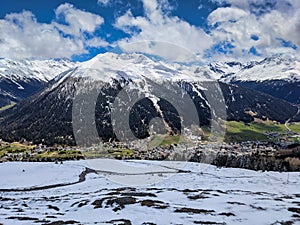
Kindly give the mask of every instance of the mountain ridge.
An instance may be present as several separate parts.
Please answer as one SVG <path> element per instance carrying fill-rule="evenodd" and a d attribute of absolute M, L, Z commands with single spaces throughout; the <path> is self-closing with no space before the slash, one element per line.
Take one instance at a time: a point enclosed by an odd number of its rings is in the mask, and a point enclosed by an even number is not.
<path fill-rule="evenodd" d="M 48 82 L 61 73 L 70 68 L 72 68 L 77 64 L 66 60 L 20 60 L 0 59 L 0 108 L 3 106 L 8 105 L 12 102 L 18 102 L 28 97 L 37 92 L 45 86 Z"/>
<path fill-rule="evenodd" d="M 211 125 L 213 112 L 214 109 L 210 108 L 208 94 L 213 94 L 219 87 L 222 92 L 228 120 L 234 120 L 248 122 L 252 121 L 256 118 L 274 120 L 283 123 L 295 116 L 299 108 L 288 102 L 257 91 L 213 80 L 204 75 L 200 77 L 197 73 L 186 80 L 183 75 L 191 74 L 186 66 L 176 64 L 168 65 L 163 62 L 155 62 L 143 56 L 136 55 L 132 57 L 111 55 L 99 55 L 91 61 L 82 64 L 73 69 L 64 72 L 58 77 L 50 82 L 44 89 L 10 109 L 0 114 L 0 137 L 9 141 L 19 140 L 23 138 L 38 143 L 55 144 L 55 143 L 75 145 L 74 133 L 82 132 L 82 130 L 73 130 L 74 115 L 72 115 L 74 96 L 83 102 L 77 101 L 79 109 L 85 110 L 90 107 L 94 112 L 95 121 L 97 129 L 96 133 L 106 141 L 117 138 L 114 132 L 111 117 L 111 110 L 117 95 L 122 91 L 126 89 L 128 96 L 137 96 L 141 99 L 129 109 L 131 118 L 129 127 L 134 130 L 136 137 L 147 137 L 149 133 L 149 122 L 156 117 L 160 117 L 175 133 L 180 132 L 180 116 L 172 106 L 172 102 L 168 101 L 156 93 L 164 93 L 175 96 L 171 99 L 178 105 L 184 107 L 184 96 L 189 96 L 196 108 L 200 125 Z M 129 107 L 128 102 L 121 100 L 114 106 L 119 114 L 124 115 L 124 105 Z M 80 114 L 76 121 L 85 120 Z M 89 145 L 96 140 L 87 140 Z M 175 92 L 181 88 L 180 94 Z M 158 79 L 164 77 L 163 81 Z"/>
<path fill-rule="evenodd" d="M 233 84 L 259 91 L 290 102 L 296 104 L 300 104 L 300 62 L 297 58 L 280 56 L 276 55 L 259 61 L 252 61 L 247 63 L 233 62 L 223 62 L 213 63 L 199 68 L 198 72 L 214 78 L 222 82 Z"/>

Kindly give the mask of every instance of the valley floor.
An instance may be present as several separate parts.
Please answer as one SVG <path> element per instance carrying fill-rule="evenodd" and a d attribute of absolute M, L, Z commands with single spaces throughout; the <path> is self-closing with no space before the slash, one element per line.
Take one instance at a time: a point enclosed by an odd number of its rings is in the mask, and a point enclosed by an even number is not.
<path fill-rule="evenodd" d="M 61 164 L 43 162 L 39 163 L 29 162 L 6 162 L 0 164 L 0 224 L 124 224 L 265 224 L 300 224 L 300 177 L 298 172 L 288 173 L 254 171 L 232 168 L 220 168 L 202 163 L 134 160 L 125 161 L 105 159 L 97 159 L 81 161 L 68 161 Z"/>

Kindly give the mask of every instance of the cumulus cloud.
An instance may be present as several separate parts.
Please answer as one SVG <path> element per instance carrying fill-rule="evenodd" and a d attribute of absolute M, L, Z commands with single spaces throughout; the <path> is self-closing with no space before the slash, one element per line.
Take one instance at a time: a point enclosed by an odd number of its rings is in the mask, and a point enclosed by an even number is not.
<path fill-rule="evenodd" d="M 278 53 L 299 54 L 300 42 L 300 0 L 210 0 L 217 4 L 220 3 L 219 7 L 208 15 L 208 29 L 204 30 L 199 26 L 195 26 L 172 14 L 172 7 L 167 0 L 142 0 L 144 15 L 137 16 L 130 10 L 115 19 L 114 27 L 127 33 L 129 37 L 121 39 L 112 44 L 119 47 L 125 51 L 138 51 L 161 56 L 173 60 L 195 60 L 188 52 L 197 54 L 197 58 L 217 60 L 223 58 L 227 60 L 231 57 L 238 60 L 251 57 L 263 57 Z M 105 20 L 100 16 L 77 8 L 70 4 L 66 3 L 55 8 L 55 19 L 48 23 L 40 23 L 30 11 L 24 11 L 20 13 L 10 13 L 0 20 L 0 57 L 15 58 L 58 58 L 65 57 L 70 58 L 75 55 L 88 53 L 89 48 L 96 48 L 111 45 L 97 34 Z M 99 5 L 107 6 L 120 0 L 98 0 Z"/>
<path fill-rule="evenodd" d="M 180 46 L 202 57 L 202 59 L 217 60 L 230 58 L 241 61 L 269 56 L 275 54 L 297 54 L 300 46 L 300 1 L 294 0 L 210 0 L 216 3 L 223 3 L 219 7 L 210 14 L 207 19 L 209 27 L 209 32 L 207 33 L 201 28 L 194 26 L 179 18 L 168 13 L 168 0 L 142 0 L 144 9 L 144 16 L 134 16 L 130 10 L 116 19 L 115 27 L 122 30 L 130 35 L 130 38 L 123 39 L 118 41 L 118 45 L 124 50 L 126 48 L 135 51 L 141 50 L 150 54 L 153 53 L 166 57 L 169 53 L 170 58 L 177 54 L 169 50 L 161 49 L 158 44 L 154 45 L 148 44 L 140 44 L 145 40 L 166 42 Z M 228 7 L 223 7 L 225 2 Z"/>
<path fill-rule="evenodd" d="M 13 13 L 6 15 L 4 19 L 0 19 L 0 57 L 15 58 L 60 58 L 65 57 L 70 58 L 74 55 L 77 55 L 87 53 L 87 47 L 96 47 L 108 45 L 107 43 L 100 38 L 94 37 L 93 33 L 104 23 L 103 18 L 97 15 L 77 9 L 73 5 L 65 3 L 59 6 L 55 11 L 56 15 L 56 19 L 50 23 L 39 23 L 34 15 L 29 11 L 24 11 L 20 13 Z"/>
<path fill-rule="evenodd" d="M 275 5 L 273 4 L 276 3 L 276 0 L 210 0 L 213 2 L 219 4 L 225 4 L 223 3 L 229 4 L 233 7 L 239 8 L 245 10 L 251 11 L 252 10 L 256 11 L 259 9 L 263 8 L 266 10 Z"/>
<path fill-rule="evenodd" d="M 219 7 L 208 16 L 208 22 L 211 27 L 211 36 L 216 46 L 219 43 L 229 43 L 233 46 L 230 50 L 229 55 L 239 59 L 245 57 L 251 57 L 251 55 L 266 57 L 275 54 L 299 54 L 300 41 L 300 2 L 297 0 L 269 0 L 265 1 L 261 0 L 212 0 L 215 2 L 231 4 L 229 7 Z"/>
<path fill-rule="evenodd" d="M 130 38 L 119 40 L 118 45 L 124 48 L 127 43 L 140 43 L 143 41 L 151 41 L 172 43 L 173 47 L 178 44 L 179 49 L 187 49 L 187 50 L 200 55 L 204 52 L 204 50 L 210 47 L 212 43 L 211 43 L 209 35 L 200 28 L 192 25 L 185 21 L 175 16 L 169 16 L 168 11 L 171 7 L 169 6 L 167 1 L 142 0 L 145 14 L 144 16 L 134 16 L 130 10 L 126 13 L 116 19 L 115 26 L 116 27 L 131 35 Z M 148 51 L 145 53 L 153 54 L 174 59 L 177 53 L 168 48 L 157 48 L 158 44 L 144 48 L 142 43 L 140 50 L 141 52 Z M 138 45 L 135 44 L 135 50 L 138 50 Z"/>
<path fill-rule="evenodd" d="M 226 7 L 224 8 L 219 8 L 212 12 L 208 17 L 208 23 L 209 21 L 210 25 L 214 25 L 217 23 L 231 21 L 236 21 L 244 17 L 249 16 L 249 13 L 241 9 L 237 8 L 234 8 Z"/>
<path fill-rule="evenodd" d="M 56 26 L 66 34 L 70 34 L 72 35 L 79 36 L 84 32 L 93 33 L 97 27 L 103 23 L 104 19 L 98 15 L 87 12 L 77 9 L 72 5 L 67 3 L 60 5 L 55 11 L 55 12 L 57 19 L 61 18 L 67 25 L 62 25 L 58 23 L 54 23 Z"/>

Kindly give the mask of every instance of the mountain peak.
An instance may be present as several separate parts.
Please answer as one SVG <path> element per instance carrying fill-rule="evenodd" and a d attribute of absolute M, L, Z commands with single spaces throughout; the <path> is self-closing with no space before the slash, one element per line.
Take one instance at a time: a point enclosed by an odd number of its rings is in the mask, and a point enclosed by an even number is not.
<path fill-rule="evenodd" d="M 148 79 L 158 82 L 165 80 L 191 80 L 198 81 L 199 79 L 203 80 L 204 76 L 197 74 L 193 73 L 193 67 L 184 66 L 179 64 L 173 63 L 168 63 L 161 61 L 156 61 L 142 54 L 136 53 L 129 53 L 131 54 L 124 53 L 120 54 L 112 53 L 104 53 L 96 56 L 90 60 L 82 63 L 81 64 L 78 70 L 74 75 L 77 76 L 87 76 L 97 80 L 102 80 L 107 81 L 112 78 L 117 80 L 120 76 L 123 78 L 134 81 Z"/>
<path fill-rule="evenodd" d="M 125 65 L 130 63 L 139 64 L 153 63 L 153 61 L 145 55 L 136 53 L 131 53 L 129 54 L 125 53 L 119 54 L 110 52 L 106 52 L 106 53 L 99 54 L 87 61 L 82 63 L 82 67 L 86 68 L 99 69 L 100 69 L 104 67 L 114 66 L 110 68 L 115 68 L 116 64 L 115 66 L 114 64 L 122 63 L 119 65 Z"/>

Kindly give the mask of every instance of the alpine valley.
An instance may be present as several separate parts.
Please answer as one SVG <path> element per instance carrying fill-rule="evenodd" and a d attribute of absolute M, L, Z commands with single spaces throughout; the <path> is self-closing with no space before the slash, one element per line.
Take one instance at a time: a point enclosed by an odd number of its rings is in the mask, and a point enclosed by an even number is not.
<path fill-rule="evenodd" d="M 19 102 L 14 106 L 0 112 L 0 138 L 6 141 L 19 141 L 23 139 L 37 143 L 43 143 L 48 145 L 59 144 L 76 145 L 75 134 L 85 133 L 84 129 L 74 127 L 74 120 L 83 121 L 82 124 L 88 123 L 83 110 L 94 109 L 93 119 L 96 123 L 98 136 L 105 141 L 118 139 L 113 129 L 112 112 L 122 115 L 126 110 L 130 111 L 129 124 L 132 131 L 137 138 L 144 138 L 148 136 L 151 119 L 158 117 L 162 119 L 169 133 L 176 134 L 181 133 L 181 118 L 180 111 L 186 110 L 186 98 L 191 99 L 196 110 L 200 126 L 209 126 L 217 120 L 239 121 L 247 123 L 255 120 L 274 121 L 281 123 L 300 121 L 299 107 L 300 99 L 300 62 L 296 59 L 279 56 L 270 57 L 258 62 L 241 63 L 237 62 L 213 63 L 202 66 L 194 65 L 190 66 L 179 64 L 156 61 L 144 55 L 134 53 L 127 54 L 103 53 L 88 61 L 80 63 L 74 63 L 63 60 L 35 61 L 24 61 L 20 62 L 3 59 L 0 62 L 0 107 L 15 102 Z M 128 96 L 138 99 L 131 108 L 123 106 L 129 103 L 123 99 L 115 101 L 119 93 L 126 88 Z M 221 108 L 211 107 L 212 100 L 216 106 L 224 106 L 225 118 L 218 114 Z M 186 118 L 182 118 L 188 125 L 192 125 L 193 121 Z M 93 144 L 95 140 L 86 140 L 85 144 Z M 74 109 L 83 113 L 74 116 Z M 74 98 L 83 100 L 74 103 Z"/>

